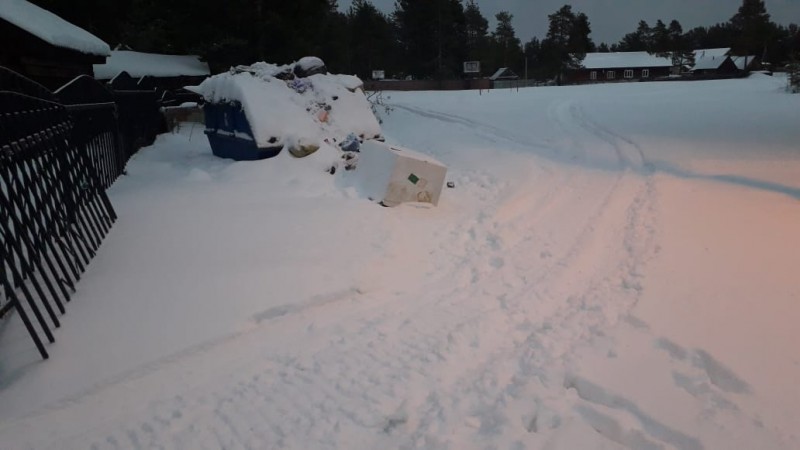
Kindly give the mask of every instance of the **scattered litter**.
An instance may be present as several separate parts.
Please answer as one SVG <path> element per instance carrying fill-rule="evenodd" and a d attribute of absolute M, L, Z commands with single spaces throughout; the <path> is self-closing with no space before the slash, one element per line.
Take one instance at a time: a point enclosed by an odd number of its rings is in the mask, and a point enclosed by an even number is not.
<path fill-rule="evenodd" d="M 314 89 L 310 81 L 302 78 L 298 78 L 288 82 L 288 86 L 298 93 L 302 94 L 309 90 Z"/>
<path fill-rule="evenodd" d="M 360 152 L 360 141 L 358 137 L 354 133 L 350 133 L 340 144 L 340 148 L 345 152 Z"/>
<path fill-rule="evenodd" d="M 450 188 L 455 188 L 455 183 L 451 181 L 450 181 L 448 182 L 447 183 L 447 187 Z"/>
<path fill-rule="evenodd" d="M 296 142 L 288 145 L 288 150 L 291 155 L 298 158 L 302 158 L 312 154 L 319 150 L 320 146 L 316 143 L 312 143 Z"/>

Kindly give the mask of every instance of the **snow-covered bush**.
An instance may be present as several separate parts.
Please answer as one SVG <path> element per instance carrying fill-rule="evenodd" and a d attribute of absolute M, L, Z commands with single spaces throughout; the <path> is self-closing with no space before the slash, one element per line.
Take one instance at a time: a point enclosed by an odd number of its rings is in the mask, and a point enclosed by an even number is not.
<path fill-rule="evenodd" d="M 787 65 L 788 77 L 788 88 L 790 92 L 796 93 L 800 93 L 800 60 L 794 57 L 791 62 Z"/>

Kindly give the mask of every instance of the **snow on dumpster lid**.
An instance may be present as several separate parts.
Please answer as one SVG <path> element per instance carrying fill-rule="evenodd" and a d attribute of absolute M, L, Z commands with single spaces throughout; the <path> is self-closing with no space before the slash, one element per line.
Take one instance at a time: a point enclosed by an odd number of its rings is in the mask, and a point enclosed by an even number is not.
<path fill-rule="evenodd" d="M 194 76 L 209 76 L 210 72 L 208 64 L 199 60 L 199 56 L 191 55 L 170 55 L 146 53 L 131 51 L 118 51 L 114 50 L 104 64 L 93 65 L 95 78 L 103 80 L 111 79 L 124 71 L 134 78 L 138 78 L 146 76 L 161 77 Z"/>
<path fill-rule="evenodd" d="M 291 141 L 304 140 L 316 142 L 326 138 L 341 139 L 351 133 L 370 138 L 381 135 L 381 129 L 364 94 L 360 89 L 362 82 L 357 77 L 346 75 L 318 74 L 303 78 L 285 80 L 280 77 L 293 73 L 293 65 L 278 66 L 261 62 L 250 66 L 241 66 L 231 71 L 210 77 L 198 86 L 190 86 L 186 88 L 203 96 L 207 102 L 214 103 L 239 102 L 242 106 L 258 146 L 263 147 L 275 145 L 269 141 L 273 137 L 284 143 Z M 323 112 L 329 107 L 327 114 Z"/>
<path fill-rule="evenodd" d="M 70 23 L 50 12 L 24 0 L 1 0 L 0 5 L 0 17 L 10 23 L 55 46 L 74 50 L 87 54 L 105 56 L 110 55 L 110 46 L 90 33 Z"/>

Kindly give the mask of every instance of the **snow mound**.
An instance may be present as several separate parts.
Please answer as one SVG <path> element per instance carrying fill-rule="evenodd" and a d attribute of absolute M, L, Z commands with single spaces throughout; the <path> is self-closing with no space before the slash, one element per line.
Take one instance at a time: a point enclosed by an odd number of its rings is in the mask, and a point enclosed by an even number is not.
<path fill-rule="evenodd" d="M 203 96 L 206 101 L 212 103 L 240 103 L 252 130 L 254 139 L 259 147 L 273 146 L 277 143 L 339 141 L 352 132 L 363 139 L 380 138 L 382 134 L 380 126 L 363 92 L 361 80 L 354 76 L 317 73 L 305 78 L 295 77 L 295 65 L 302 64 L 304 69 L 325 66 L 319 58 L 307 57 L 297 63 L 281 66 L 261 62 L 248 66 L 239 66 L 229 71 L 209 78 L 199 85 L 186 88 Z"/>

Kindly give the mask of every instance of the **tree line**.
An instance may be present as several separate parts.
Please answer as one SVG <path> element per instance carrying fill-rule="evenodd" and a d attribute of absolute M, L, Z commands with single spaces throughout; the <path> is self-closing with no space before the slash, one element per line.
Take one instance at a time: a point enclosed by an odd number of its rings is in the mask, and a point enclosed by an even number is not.
<path fill-rule="evenodd" d="M 544 39 L 535 37 L 523 44 L 517 36 L 513 25 L 514 15 L 506 11 L 496 13 L 494 30 L 474 0 L 396 0 L 394 10 L 389 14 L 382 13 L 368 0 L 354 0 L 347 11 L 340 11 L 337 0 L 174 0 L 167 2 L 158 0 L 31 0 L 37 4 L 86 29 L 114 46 L 120 44 L 137 51 L 178 54 L 198 54 L 207 60 L 215 71 L 225 70 L 230 66 L 264 60 L 275 63 L 288 63 L 306 55 L 321 56 L 331 70 L 370 78 L 373 69 L 384 70 L 388 77 L 440 78 L 464 78 L 462 62 L 480 60 L 483 76 L 507 66 L 521 76 L 540 79 L 552 79 L 568 68 L 578 66 L 587 52 L 643 51 L 671 57 L 678 62 L 688 62 L 693 49 L 731 47 L 736 55 L 758 55 L 767 63 L 783 64 L 800 51 L 800 31 L 796 24 L 785 26 L 773 23 L 762 0 L 745 0 L 728 22 L 685 30 L 677 20 L 659 21 L 652 25 L 643 20 L 617 43 L 596 45 L 591 38 L 591 24 L 587 15 L 566 5 L 549 15 L 549 27 Z"/>

